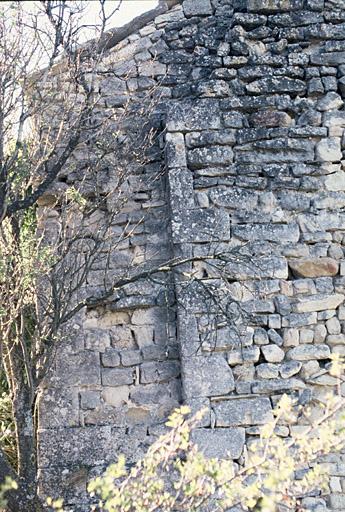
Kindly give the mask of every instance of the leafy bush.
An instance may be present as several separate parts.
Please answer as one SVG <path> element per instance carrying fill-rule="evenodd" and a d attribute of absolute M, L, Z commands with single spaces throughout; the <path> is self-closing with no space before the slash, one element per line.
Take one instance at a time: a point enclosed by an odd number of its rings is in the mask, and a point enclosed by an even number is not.
<path fill-rule="evenodd" d="M 301 412 L 301 406 L 295 406 L 291 398 L 284 395 L 274 412 L 274 420 L 262 427 L 260 437 L 248 445 L 244 467 L 240 467 L 228 460 L 206 459 L 190 439 L 191 430 L 196 427 L 201 417 L 202 411 L 189 419 L 189 408 L 182 407 L 171 415 L 168 424 L 172 429 L 152 445 L 145 456 L 131 469 L 127 471 L 124 457 L 120 457 L 117 464 L 110 466 L 104 475 L 91 482 L 89 488 L 90 495 L 99 497 L 99 503 L 95 509 L 110 512 L 149 512 L 160 511 L 169 512 L 224 511 L 237 505 L 248 511 L 272 512 L 278 510 L 294 510 L 301 497 L 307 496 L 315 489 L 327 490 L 328 478 L 323 465 L 318 463 L 319 456 L 342 449 L 345 443 L 344 414 L 344 401 L 338 397 L 331 396 L 318 420 L 310 422 L 301 433 L 293 437 L 283 438 L 275 434 L 277 425 L 281 423 L 292 424 Z M 296 471 L 304 475 L 296 480 Z M 303 410 L 307 418 L 309 411 Z"/>

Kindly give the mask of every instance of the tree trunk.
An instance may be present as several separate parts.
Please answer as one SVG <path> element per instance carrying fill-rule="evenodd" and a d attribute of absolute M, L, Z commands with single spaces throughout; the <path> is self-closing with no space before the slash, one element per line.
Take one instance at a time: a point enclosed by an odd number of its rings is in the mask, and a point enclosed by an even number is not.
<path fill-rule="evenodd" d="M 18 460 L 18 468 L 19 484 L 24 492 L 26 500 L 25 508 L 15 509 L 18 512 L 19 510 L 27 512 L 38 512 L 42 507 L 37 495 L 37 449 L 36 436 L 33 413 L 33 408 L 29 391 L 26 389 L 21 389 L 13 401 L 13 410 L 16 427 L 16 433 Z M 8 509 L 12 512 L 12 509 Z"/>

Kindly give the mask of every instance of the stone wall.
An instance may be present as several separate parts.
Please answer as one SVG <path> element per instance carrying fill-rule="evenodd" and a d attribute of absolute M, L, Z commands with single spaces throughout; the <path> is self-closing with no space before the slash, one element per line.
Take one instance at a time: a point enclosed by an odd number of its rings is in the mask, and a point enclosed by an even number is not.
<path fill-rule="evenodd" d="M 161 430 L 165 417 L 182 398 L 195 409 L 207 406 L 208 413 L 194 437 L 209 456 L 230 457 L 243 464 L 246 444 L 258 435 L 259 426 L 271 418 L 271 410 L 284 391 L 311 408 L 314 418 L 320 413 L 319 404 L 337 384 L 329 373 L 331 353 L 345 354 L 345 236 L 345 173 L 343 167 L 345 115 L 345 3 L 341 0 L 187 0 L 161 12 L 153 20 L 109 50 L 102 65 L 113 74 L 103 86 L 105 105 L 121 109 L 126 101 L 135 101 L 152 89 L 158 100 L 155 113 L 164 120 L 164 138 L 157 138 L 154 155 L 139 173 L 132 169 L 127 178 L 130 202 L 117 218 L 117 228 L 144 219 L 112 256 L 116 270 L 136 255 L 142 262 L 163 261 L 174 256 L 201 260 L 188 263 L 175 276 L 175 303 L 166 298 L 172 286 L 143 281 L 126 289 L 126 296 L 108 309 L 82 311 L 71 327 L 70 340 L 58 356 L 55 372 L 42 401 L 39 439 L 43 477 L 42 492 L 49 492 L 51 474 L 56 485 L 56 469 L 63 467 L 62 486 L 71 487 L 71 510 L 76 510 L 85 497 L 86 480 L 123 452 L 133 461 Z M 331 476 L 329 496 L 305 498 L 304 503 L 311 510 L 345 510 L 345 476 L 344 455 L 325 457 Z M 221 252 L 233 254 L 226 264 L 222 279 L 202 258 Z M 304 428 L 303 418 L 298 424 L 278 427 L 283 438 Z M 100 287 L 95 274 L 91 286 Z M 226 312 L 231 312 L 233 321 L 229 324 Z"/>

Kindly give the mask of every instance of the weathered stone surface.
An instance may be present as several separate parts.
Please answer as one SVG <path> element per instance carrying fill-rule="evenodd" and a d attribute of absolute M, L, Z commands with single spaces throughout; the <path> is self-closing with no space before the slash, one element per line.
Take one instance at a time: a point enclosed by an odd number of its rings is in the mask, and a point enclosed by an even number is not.
<path fill-rule="evenodd" d="M 306 277 L 310 278 L 326 276 L 333 276 L 337 274 L 339 270 L 339 262 L 331 258 L 326 257 L 324 258 L 299 258 L 289 260 L 289 266 L 293 272 L 297 277 Z"/>
<path fill-rule="evenodd" d="M 221 127 L 220 120 L 220 115 L 218 109 L 218 101 L 211 102 L 208 100 L 190 101 L 178 102 L 171 106 L 167 122 L 167 129 L 171 132 L 185 132 L 199 130 L 201 126 L 206 129 L 217 129 Z"/>
<path fill-rule="evenodd" d="M 120 355 L 118 351 L 114 349 L 107 349 L 102 355 L 101 357 L 102 363 L 104 367 L 115 367 L 120 366 Z"/>
<path fill-rule="evenodd" d="M 326 95 L 317 102 L 316 109 L 320 111 L 325 111 L 337 109 L 343 106 L 344 103 L 340 95 L 334 92 L 328 92 Z"/>
<path fill-rule="evenodd" d="M 316 155 L 318 160 L 326 162 L 333 162 L 341 160 L 342 156 L 341 148 L 340 143 L 340 138 L 334 137 L 330 137 L 321 140 L 316 146 Z"/>
<path fill-rule="evenodd" d="M 245 428 L 237 428 L 219 429 L 196 429 L 192 432 L 191 439 L 193 443 L 197 444 L 199 449 L 207 458 L 234 459 L 238 459 L 242 453 L 245 441 Z"/>
<path fill-rule="evenodd" d="M 283 350 L 276 345 L 265 345 L 261 347 L 261 350 L 267 362 L 275 363 L 280 362 L 284 359 L 285 354 Z"/>
<path fill-rule="evenodd" d="M 149 383 L 158 382 L 164 382 L 176 377 L 180 374 L 180 365 L 178 361 L 165 361 L 160 363 L 153 362 L 143 363 L 140 368 L 140 381 L 145 384 Z"/>
<path fill-rule="evenodd" d="M 294 223 L 290 224 L 268 224 L 246 225 L 235 225 L 233 229 L 233 235 L 241 239 L 251 241 L 258 240 L 266 240 L 276 242 L 298 242 L 300 233 L 298 225 Z"/>
<path fill-rule="evenodd" d="M 330 356 L 330 348 L 326 345 L 319 344 L 317 345 L 302 345 L 293 348 L 287 352 L 286 357 L 289 359 L 300 361 L 304 361 L 324 359 L 328 359 Z"/>
<path fill-rule="evenodd" d="M 345 172 L 343 171 L 339 171 L 334 173 L 327 176 L 326 175 L 325 182 L 325 186 L 327 190 L 334 191 L 344 191 L 345 189 Z"/>
<path fill-rule="evenodd" d="M 115 457 L 117 452 L 120 448 L 122 442 L 125 435 L 125 429 L 112 430 L 110 426 L 96 427 L 80 428 L 63 428 L 52 430 L 41 430 L 38 434 L 38 441 L 40 452 L 39 467 L 43 468 L 49 465 L 52 457 L 61 464 L 67 465 L 74 464 L 84 465 L 110 463 Z M 64 450 L 61 450 L 61 446 L 64 446 Z"/>
<path fill-rule="evenodd" d="M 184 389 L 187 397 L 215 396 L 230 393 L 235 387 L 234 378 L 231 370 L 222 354 L 211 354 L 207 357 L 201 356 L 195 356 L 187 357 L 182 363 L 182 375 L 184 383 Z"/>
<path fill-rule="evenodd" d="M 301 80 L 284 77 L 285 78 L 264 78 L 255 81 L 251 83 L 247 86 L 247 92 L 254 94 L 266 94 L 279 93 L 300 94 L 304 92 L 306 88 L 305 83 Z"/>
<path fill-rule="evenodd" d="M 304 389 L 306 386 L 303 381 L 296 378 L 291 378 L 289 379 L 273 379 L 265 381 L 258 381 L 253 384 L 252 389 L 253 393 L 266 394 L 281 392 L 285 392 L 295 390 Z"/>
<path fill-rule="evenodd" d="M 190 242 L 201 242 L 214 241 L 229 240 L 230 236 L 230 225 L 229 216 L 224 212 L 216 210 L 203 208 L 204 209 L 185 210 L 182 216 L 178 215 L 175 216 L 172 221 L 173 239 L 175 243 Z"/>
<path fill-rule="evenodd" d="M 235 399 L 217 402 L 212 405 L 216 418 L 216 425 L 221 427 L 232 426 L 243 426 L 264 424 L 272 420 L 272 409 L 270 401 L 268 398 L 249 398 L 243 399 Z"/>
<path fill-rule="evenodd" d="M 310 312 L 314 312 L 332 309 L 334 309 L 344 302 L 345 296 L 341 294 L 318 294 L 316 295 L 298 299 L 293 306 L 294 311 L 299 313 Z"/>
<path fill-rule="evenodd" d="M 213 188 L 210 193 L 210 198 L 213 203 L 218 206 L 224 206 L 224 207 L 237 209 L 238 208 L 246 208 L 250 207 L 255 208 L 258 203 L 258 194 L 254 192 L 244 189 L 235 189 L 231 188 L 221 189 Z"/>
<path fill-rule="evenodd" d="M 120 369 L 106 368 L 102 370 L 102 384 L 105 386 L 120 386 L 126 384 L 132 384 L 134 381 L 134 374 L 132 369 Z"/>
<path fill-rule="evenodd" d="M 293 361 L 286 363 L 282 364 L 279 368 L 279 372 L 282 378 L 289 378 L 296 374 L 301 370 L 302 365 L 303 364 L 298 361 Z"/>
<path fill-rule="evenodd" d="M 196 169 L 205 167 L 210 166 L 225 166 L 233 162 L 233 152 L 230 147 L 220 146 L 213 146 L 206 148 L 198 148 L 188 151 L 188 164 L 190 169 Z"/>
<path fill-rule="evenodd" d="M 212 7 L 210 1 L 211 0 L 185 0 L 183 3 L 183 8 L 184 12 L 187 17 L 189 16 L 206 15 L 212 14 Z"/>

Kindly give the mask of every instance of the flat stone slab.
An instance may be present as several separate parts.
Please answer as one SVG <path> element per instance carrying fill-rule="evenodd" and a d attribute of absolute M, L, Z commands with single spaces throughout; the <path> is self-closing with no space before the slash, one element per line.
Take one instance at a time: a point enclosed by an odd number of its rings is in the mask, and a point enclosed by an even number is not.
<path fill-rule="evenodd" d="M 234 378 L 231 369 L 222 354 L 212 354 L 207 357 L 202 356 L 186 357 L 182 364 L 182 376 L 184 384 L 184 390 L 188 398 L 195 397 L 210 396 L 214 396 L 226 394 L 234 390 L 235 386 Z"/>
<path fill-rule="evenodd" d="M 326 345 L 319 344 L 315 345 L 302 345 L 295 347 L 288 351 L 286 357 L 292 360 L 303 361 L 324 359 L 328 359 L 330 356 L 330 348 Z"/>
<path fill-rule="evenodd" d="M 245 441 L 245 428 L 237 428 L 219 429 L 197 429 L 192 432 L 191 439 L 194 443 L 198 445 L 199 450 L 208 458 L 231 459 L 238 459 L 242 453 Z"/>
<path fill-rule="evenodd" d="M 216 417 L 216 425 L 221 427 L 234 426 L 243 426 L 264 424 L 272 420 L 272 408 L 269 398 L 258 398 L 235 399 L 213 403 L 213 407 Z"/>
<path fill-rule="evenodd" d="M 344 302 L 345 296 L 342 294 L 338 294 L 318 294 L 313 296 L 309 296 L 305 298 L 300 298 L 293 306 L 293 310 L 298 313 L 311 312 L 316 312 L 326 310 L 331 310 L 335 309 Z"/>
<path fill-rule="evenodd" d="M 295 276 L 300 277 L 306 277 L 310 278 L 319 277 L 335 276 L 339 270 L 339 262 L 333 258 L 327 257 L 321 258 L 309 258 L 293 259 L 288 262 L 290 268 Z"/>

